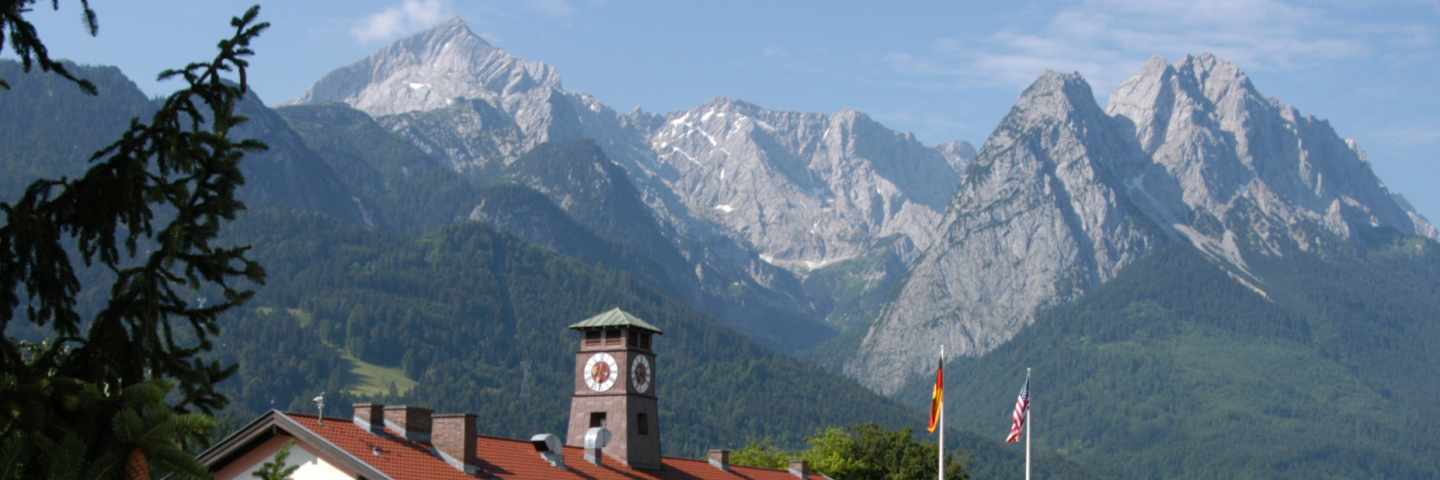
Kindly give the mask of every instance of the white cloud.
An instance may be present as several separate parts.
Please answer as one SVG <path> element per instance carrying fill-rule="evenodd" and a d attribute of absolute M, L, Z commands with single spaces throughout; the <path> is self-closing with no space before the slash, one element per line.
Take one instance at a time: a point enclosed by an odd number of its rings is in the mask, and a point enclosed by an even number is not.
<path fill-rule="evenodd" d="M 564 17 L 570 16 L 575 13 L 575 9 L 571 7 L 567 0 L 527 0 L 528 7 L 532 10 L 549 16 Z"/>
<path fill-rule="evenodd" d="M 367 17 L 352 28 L 351 33 L 360 41 L 387 40 L 431 26 L 453 15 L 450 0 L 404 0 L 403 3 Z"/>
<path fill-rule="evenodd" d="M 1371 53 L 1371 28 L 1342 18 L 1347 7 L 1330 5 L 1323 9 L 1305 0 L 1085 0 L 1078 5 L 1058 9 L 1037 28 L 1027 30 L 1009 27 L 984 36 L 967 39 L 946 38 L 935 41 L 927 54 L 897 54 L 887 57 L 893 73 L 948 76 L 961 85 L 1008 85 L 1021 88 L 1033 81 L 1042 69 L 1081 72 L 1098 90 L 1107 91 L 1132 75 L 1154 54 L 1166 55 L 1173 63 L 1180 55 L 1210 52 L 1250 69 L 1298 70 L 1330 60 L 1361 57 Z M 1393 40 L 1419 44 L 1424 36 L 1413 30 L 1388 33 Z"/>
<path fill-rule="evenodd" d="M 1404 148 L 1425 147 L 1440 145 L 1440 123 L 1433 121 L 1421 119 L 1415 119 L 1410 121 L 1394 123 L 1373 133 L 1372 137 L 1388 143 L 1392 146 Z"/>

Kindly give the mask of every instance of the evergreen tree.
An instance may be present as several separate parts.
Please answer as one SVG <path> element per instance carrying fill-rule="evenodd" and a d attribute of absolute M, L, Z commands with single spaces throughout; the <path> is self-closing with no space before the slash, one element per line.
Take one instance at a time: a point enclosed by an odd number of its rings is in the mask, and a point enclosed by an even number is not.
<path fill-rule="evenodd" d="M 202 358 L 218 332 L 217 315 L 248 300 L 253 293 L 238 285 L 264 282 L 264 269 L 246 257 L 249 247 L 221 247 L 210 244 L 223 224 L 245 207 L 233 195 L 244 179 L 237 165 L 245 153 L 266 148 L 254 140 L 232 141 L 226 134 L 246 119 L 233 109 L 247 90 L 245 57 L 254 54 L 248 45 L 268 24 L 255 22 L 258 6 L 231 20 L 236 34 L 219 42 L 219 53 L 213 60 L 163 72 L 159 78 L 181 77 L 188 86 L 169 96 L 147 125 L 134 118 L 120 140 L 91 156 L 94 164 L 81 178 L 37 179 L 15 203 L 0 203 L 6 221 L 0 228 L 0 329 L 19 318 L 51 333 L 47 341 L 35 344 L 0 338 L 0 478 L 149 478 L 149 467 L 184 476 L 206 476 L 204 468 L 183 448 L 214 425 L 209 416 L 229 401 L 213 387 L 236 370 Z M 51 58 L 23 15 L 34 0 L 0 0 L 0 27 L 8 29 L 12 46 L 28 67 L 33 61 L 94 93 L 90 82 L 73 77 Z M 92 314 L 77 308 L 77 294 L 96 285 L 81 285 L 79 271 L 97 271 L 111 281 L 109 302 Z M 83 0 L 87 28 L 95 32 L 94 14 Z M 188 300 L 213 296 L 224 298 L 209 305 Z M 227 71 L 239 75 L 238 84 L 220 77 Z"/>
<path fill-rule="evenodd" d="M 7 37 L 15 54 L 20 58 L 27 73 L 37 63 L 41 71 L 52 72 L 72 81 L 88 94 L 95 95 L 97 91 L 94 85 L 87 80 L 75 76 L 66 69 L 62 62 L 51 59 L 48 50 L 40 39 L 37 31 L 34 26 L 24 18 L 24 14 L 32 10 L 30 6 L 38 0 L 0 0 L 0 49 L 4 48 Z M 84 26 L 90 35 L 94 36 L 98 29 L 95 12 L 88 6 L 88 0 L 79 0 L 82 7 L 82 17 Z M 4 78 L 0 78 L 0 89 L 8 90 L 10 87 Z M 52 7 L 59 10 L 59 0 L 52 0 Z"/>
<path fill-rule="evenodd" d="M 256 472 L 252 473 L 253 477 L 263 480 L 291 480 L 291 476 L 299 467 L 298 465 L 286 467 L 287 462 L 291 449 L 296 442 L 291 438 L 275 455 L 272 460 L 264 463 Z"/>

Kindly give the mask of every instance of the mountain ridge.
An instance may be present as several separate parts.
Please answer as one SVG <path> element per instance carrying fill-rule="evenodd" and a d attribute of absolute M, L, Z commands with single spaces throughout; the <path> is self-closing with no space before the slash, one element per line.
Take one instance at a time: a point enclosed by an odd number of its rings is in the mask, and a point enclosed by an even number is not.
<path fill-rule="evenodd" d="M 1095 103 L 1088 84 L 1078 75 L 1046 71 L 1022 96 L 972 164 L 940 227 L 942 235 L 911 267 L 896 294 L 866 336 L 857 355 L 843 369 L 877 391 L 891 393 L 905 381 L 930 369 L 930 357 L 946 345 L 948 356 L 976 356 L 1000 345 L 1028 322 L 1036 309 L 1077 299 L 1084 291 L 1113 277 L 1114 273 L 1166 238 L 1146 217 L 1135 214 L 1104 159 L 1130 156 L 1129 145 L 1106 126 L 1110 121 Z"/>
<path fill-rule="evenodd" d="M 506 56 L 454 19 L 400 41 L 340 71 L 389 71 L 375 65 L 403 65 L 350 90 L 361 93 L 343 101 L 370 111 L 380 122 L 463 172 L 483 176 L 502 171 L 521 154 L 546 142 L 590 138 L 628 175 L 669 239 L 713 293 L 739 281 L 790 299 L 796 312 L 828 322 L 837 334 L 863 327 L 860 351 L 839 368 L 884 393 L 931 368 L 918 351 L 950 345 L 950 355 L 980 355 L 1007 341 L 1042 308 L 1073 301 L 1152 249 L 1173 241 L 1191 242 L 1244 286 L 1266 296 L 1265 281 L 1254 273 L 1244 257 L 1253 250 L 1275 255 L 1375 237 L 1371 230 L 1392 228 L 1437 239 L 1436 229 L 1379 183 L 1359 146 L 1336 135 L 1328 124 L 1260 93 L 1238 65 L 1206 53 L 1171 64 L 1158 56 L 1114 92 L 1103 109 L 1080 75 L 1043 72 L 977 153 L 965 142 L 925 146 L 850 109 L 830 114 L 773 111 L 720 95 L 690 110 L 656 114 L 637 109 L 622 115 L 587 94 L 563 90 L 553 69 Z M 477 93 L 443 102 L 417 103 L 408 82 L 448 86 L 435 91 Z M 541 71 L 546 82 L 496 82 L 524 77 Z M 848 298 L 886 296 L 882 307 Z M 854 321 L 855 316 L 877 315 L 870 325 Z M 734 326 L 752 321 L 729 316 Z M 790 345 L 815 345 L 804 339 Z"/>
<path fill-rule="evenodd" d="M 1339 137 L 1326 122 L 1306 115 L 1272 97 L 1263 97 L 1237 65 L 1209 54 L 1185 57 L 1175 66 L 1156 56 L 1111 95 L 1108 109 L 1102 110 L 1079 74 L 1042 73 L 995 131 L 971 166 L 942 223 L 942 237 L 915 262 L 861 345 L 861 351 L 842 368 L 880 392 L 893 392 L 907 378 L 921 377 L 930 367 L 927 353 L 947 344 L 947 355 L 977 357 L 997 347 L 1034 320 L 1036 311 L 1079 298 L 1149 251 L 1172 241 L 1189 242 L 1229 273 L 1232 279 L 1266 297 L 1266 281 L 1247 263 L 1246 255 L 1281 256 L 1385 237 L 1371 232 L 1389 230 L 1436 239 L 1434 226 L 1399 201 L 1374 174 L 1357 143 Z M 1054 167 L 1016 168 L 1018 158 Z M 983 187 L 996 175 L 1009 175 L 986 191 Z"/>
<path fill-rule="evenodd" d="M 480 39 L 455 17 L 430 29 L 398 41 L 320 80 L 308 94 L 289 103 L 343 102 L 371 114 L 376 120 L 461 172 L 481 179 L 498 175 L 525 152 L 545 143 L 592 138 L 612 162 L 623 167 L 669 238 L 691 264 L 708 289 L 717 295 L 738 282 L 770 291 L 767 295 L 788 299 L 797 313 L 819 320 L 833 314 L 822 307 L 835 302 L 809 300 L 801 279 L 812 270 L 874 251 L 892 252 L 908 260 L 929 242 L 931 226 L 938 221 L 972 147 L 961 142 L 942 149 L 920 145 L 912 135 L 890 131 L 857 112 L 843 111 L 832 115 L 771 111 L 721 97 L 698 108 L 724 104 L 772 119 L 788 118 L 778 136 L 765 128 L 769 122 L 754 123 L 727 145 L 702 129 L 686 128 L 686 150 L 676 150 L 679 139 L 661 139 L 665 126 L 686 113 L 650 114 L 638 110 L 622 115 L 587 94 L 563 90 L 552 68 L 514 59 Z M 720 161 L 698 168 L 694 158 L 728 158 L 732 152 L 742 155 L 730 160 L 758 166 L 756 181 L 738 189 L 709 190 L 697 188 L 711 176 L 726 177 L 726 164 Z M 836 144 L 834 156 L 814 151 L 829 132 L 827 122 L 857 127 L 866 139 Z M 493 79 L 533 77 L 544 71 L 543 81 L 503 87 Z M 791 339 L 784 343 L 804 348 L 815 340 Z M 431 85 L 426 97 L 410 84 Z M 717 206 L 743 206 L 741 211 L 723 212 Z M 761 232 L 786 231 L 785 237 L 765 236 Z M 912 162 L 892 169 L 894 158 Z M 885 238 L 895 234 L 904 238 L 899 244 Z M 725 320 L 740 324 L 743 319 L 722 315 Z M 839 199 L 839 208 L 826 204 Z"/>
<path fill-rule="evenodd" d="M 347 103 L 376 117 L 418 110 L 430 110 L 452 104 L 457 97 L 495 99 L 561 87 L 558 70 L 542 63 L 526 62 L 492 46 L 469 30 L 459 16 L 453 17 L 417 34 L 389 44 L 373 55 L 328 74 L 298 98 L 286 101 L 282 105 L 334 102 Z M 485 58 L 484 62 L 471 62 L 474 57 Z"/>

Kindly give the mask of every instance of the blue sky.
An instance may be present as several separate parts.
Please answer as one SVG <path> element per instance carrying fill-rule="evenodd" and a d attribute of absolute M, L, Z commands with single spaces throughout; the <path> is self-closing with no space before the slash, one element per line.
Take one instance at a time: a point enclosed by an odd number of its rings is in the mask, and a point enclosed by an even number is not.
<path fill-rule="evenodd" d="M 297 96 L 328 71 L 359 59 L 389 42 L 457 14 L 494 45 L 520 57 L 557 66 L 567 89 L 589 93 L 622 112 L 638 106 L 653 112 L 689 109 L 719 94 L 775 109 L 832 112 L 845 108 L 860 110 L 896 130 L 911 131 L 928 144 L 962 138 L 980 146 L 1020 93 L 1044 69 L 1081 72 L 1090 82 L 1103 106 L 1110 91 L 1156 53 L 1175 63 L 1185 54 L 1209 51 L 1241 65 L 1261 91 L 1331 123 L 1342 136 L 1360 141 L 1381 179 L 1411 200 L 1422 214 L 1440 220 L 1440 133 L 1440 0 L 1234 0 L 906 1 L 878 2 L 827 1 L 415 0 L 261 0 L 262 18 L 273 25 L 257 44 L 251 80 L 256 91 L 272 105 Z M 173 87 L 152 81 L 158 71 L 212 56 L 215 41 L 227 35 L 227 20 L 254 3 L 223 0 L 91 0 L 101 23 L 98 37 L 87 37 L 80 28 L 78 1 L 63 0 L 57 13 L 44 1 L 32 16 L 54 55 L 84 63 L 117 65 L 151 95 L 165 93 Z"/>

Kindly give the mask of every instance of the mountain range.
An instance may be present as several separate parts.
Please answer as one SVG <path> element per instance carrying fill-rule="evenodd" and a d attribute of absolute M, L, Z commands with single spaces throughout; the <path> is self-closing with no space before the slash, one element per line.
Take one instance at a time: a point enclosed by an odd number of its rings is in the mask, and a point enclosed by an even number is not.
<path fill-rule="evenodd" d="M 1206 53 L 1172 63 L 1156 56 L 1101 104 L 1079 74 L 1043 71 L 978 151 L 963 140 L 928 146 L 851 109 L 828 114 L 779 111 L 721 96 L 687 111 L 619 113 L 588 94 L 564 90 L 556 68 L 508 55 L 453 18 L 322 77 L 303 95 L 271 109 L 251 94 L 240 108 L 251 120 L 240 133 L 269 143 L 270 151 L 246 157 L 243 199 L 257 212 L 239 221 L 230 238 L 256 244 L 279 287 L 239 313 L 226 357 L 242 366 L 234 393 L 245 412 L 319 384 L 355 399 L 423 400 L 482 412 L 498 433 L 522 435 L 553 424 L 506 396 L 523 387 L 512 378 L 534 367 L 539 391 L 557 393 L 567 366 L 527 356 L 569 341 L 562 333 L 535 330 L 616 303 L 676 321 L 678 364 L 700 371 L 699 359 L 728 369 L 675 381 L 686 408 L 661 413 L 687 454 L 750 436 L 772 436 L 793 447 L 812 428 L 847 419 L 902 426 L 927 403 L 938 351 L 946 349 L 947 390 L 960 395 L 949 410 L 963 428 L 1000 438 L 1025 366 L 1037 367 L 1036 407 L 1048 432 L 1036 437 L 1048 475 L 1088 478 L 1338 477 L 1434 478 L 1440 471 L 1440 410 L 1425 402 L 1440 391 L 1440 359 L 1425 346 L 1440 339 L 1429 294 L 1440 293 L 1439 231 L 1373 174 L 1363 149 L 1321 121 L 1258 91 L 1237 65 Z M 62 99 L 63 81 L 20 81 L 0 101 L 4 198 L 17 196 L 20 179 L 76 173 L 76 158 L 154 107 L 114 68 L 86 68 L 102 99 L 89 103 Z M 961 433 L 982 477 L 1003 475 L 1018 458 L 989 438 Z M 781 391 L 799 381 L 852 405 L 801 421 L 790 419 L 826 402 Z M 260 339 L 289 342 L 305 353 L 287 363 L 265 358 Z M 1244 429 L 1261 424 L 1290 443 L 1251 444 Z M 739 397 L 699 395 L 707 382 L 743 387 Z M 0 76 L 28 79 L 13 62 L 0 62 Z M 510 341 L 477 340 L 488 327 Z"/>
<path fill-rule="evenodd" d="M 1076 74 L 1044 73 L 1023 94 L 973 162 L 940 227 L 939 238 L 914 265 L 892 301 L 865 338 L 855 361 L 845 366 L 847 372 L 885 393 L 929 367 L 927 359 L 913 351 L 936 351 L 942 343 L 957 355 L 978 356 L 1004 343 L 1032 320 L 1038 309 L 1071 301 L 1106 281 L 1151 250 L 1173 241 L 1190 243 L 1228 271 L 1234 279 L 1266 297 L 1266 279 L 1252 271 L 1245 258 L 1317 250 L 1328 244 L 1366 241 L 1372 230 L 1385 229 L 1437 239 L 1436 229 L 1375 177 L 1360 146 L 1338 136 L 1328 124 L 1260 93 L 1236 65 L 1207 54 L 1185 57 L 1175 66 L 1158 57 L 1111 95 L 1108 109 L 1099 108 L 1087 83 Z"/>
<path fill-rule="evenodd" d="M 975 156 L 967 143 L 926 148 L 911 135 L 891 131 L 859 112 L 845 111 L 830 115 L 772 111 L 721 96 L 692 111 L 658 115 L 637 110 L 622 115 L 587 94 L 563 90 L 555 69 L 509 56 L 477 36 L 457 17 L 392 45 L 328 75 L 286 106 L 339 102 L 374 116 L 378 122 L 459 170 L 480 179 L 500 177 L 507 166 L 541 143 L 591 138 L 625 172 L 669 240 L 687 260 L 707 291 L 728 296 L 740 288 L 757 290 L 782 301 L 789 312 L 759 322 L 707 308 L 718 317 L 782 350 L 797 351 L 829 338 L 814 331 L 834 330 L 846 312 L 833 312 L 834 299 L 808 293 L 802 281 L 808 273 L 874 252 L 886 252 L 905 262 L 927 245 L 966 163 Z M 882 273 L 868 282 L 880 286 L 893 281 Z"/>
<path fill-rule="evenodd" d="M 1248 269 L 1244 256 L 1312 250 L 1325 242 L 1351 241 L 1378 227 L 1437 239 L 1436 229 L 1375 177 L 1360 146 L 1339 136 L 1325 123 L 1260 93 L 1236 65 L 1209 54 L 1186 57 L 1173 66 L 1158 56 L 1112 94 L 1108 108 L 1098 106 L 1087 83 L 1077 75 L 1046 72 L 1026 91 L 977 156 L 968 144 L 923 146 L 912 135 L 891 131 L 858 111 L 841 111 L 831 115 L 772 111 L 720 96 L 692 110 L 659 115 L 638 110 L 622 116 L 589 95 L 563 90 L 557 70 L 505 54 L 468 30 L 457 17 L 329 74 L 291 104 L 342 102 L 377 117 L 380 123 L 463 172 L 491 179 L 540 142 L 588 138 L 627 173 L 667 238 L 693 266 L 712 293 L 740 282 L 791 305 L 791 320 L 748 321 L 725 315 L 716 316 L 791 352 L 828 338 L 781 338 L 782 332 L 817 330 L 804 319 L 823 321 L 835 333 L 864 328 L 857 353 L 838 368 L 884 393 L 929 369 L 928 355 L 946 344 L 951 355 L 974 356 L 991 350 L 1031 323 L 1038 308 L 1066 303 L 1114 277 L 1120 269 L 1169 241 L 1192 244 L 1263 295 L 1265 282 Z M 849 298 L 802 285 L 828 268 L 844 271 L 869 288 L 895 291 L 883 312 L 835 310 Z M 872 261 L 877 253 L 909 266 L 902 282 L 884 262 Z"/>

